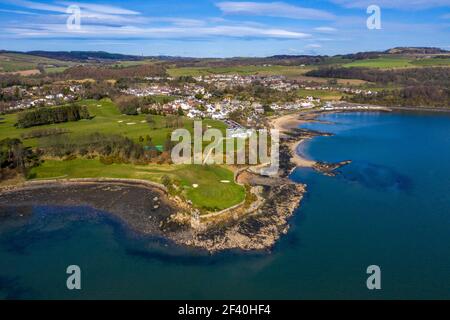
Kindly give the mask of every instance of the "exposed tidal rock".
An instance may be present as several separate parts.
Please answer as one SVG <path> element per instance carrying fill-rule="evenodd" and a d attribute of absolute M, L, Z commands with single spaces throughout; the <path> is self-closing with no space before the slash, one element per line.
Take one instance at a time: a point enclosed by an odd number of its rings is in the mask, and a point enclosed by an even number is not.
<path fill-rule="evenodd" d="M 260 196 L 263 201 L 253 212 L 249 212 L 248 215 L 240 218 L 234 219 L 232 214 L 226 219 L 220 223 L 213 223 L 203 222 L 201 228 L 192 228 L 186 233 L 173 232 L 169 235 L 175 242 L 186 245 L 201 248 L 213 252 L 230 249 L 253 250 L 259 250 L 270 249 L 282 235 L 286 233 L 289 228 L 288 220 L 293 214 L 303 197 L 305 190 L 305 186 L 293 183 L 283 178 L 281 183 L 263 186 Z"/>
<path fill-rule="evenodd" d="M 340 162 L 336 163 L 332 163 L 318 162 L 312 167 L 317 171 L 320 172 L 327 176 L 334 176 L 338 175 L 336 170 L 351 163 L 353 161 L 347 160 L 345 161 Z"/>

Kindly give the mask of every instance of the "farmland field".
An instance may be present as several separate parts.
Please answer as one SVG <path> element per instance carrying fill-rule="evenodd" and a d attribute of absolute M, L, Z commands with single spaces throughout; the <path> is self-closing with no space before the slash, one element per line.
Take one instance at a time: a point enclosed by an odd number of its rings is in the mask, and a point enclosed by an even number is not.
<path fill-rule="evenodd" d="M 379 57 L 381 58 L 371 59 L 357 60 L 350 63 L 343 64 L 344 67 L 358 67 L 379 68 L 383 69 L 396 68 L 411 68 L 418 67 L 441 66 L 450 66 L 450 57 L 446 58 L 430 58 L 416 59 L 408 57 Z"/>
<path fill-rule="evenodd" d="M 382 58 L 371 59 L 357 60 L 347 64 L 343 64 L 344 67 L 357 67 L 378 68 L 399 68 L 414 67 L 411 63 L 412 59 L 401 57 L 388 58 L 380 57 Z"/>
<path fill-rule="evenodd" d="M 222 67 L 193 67 L 171 68 L 167 70 L 168 74 L 173 77 L 188 76 L 201 76 L 219 74 L 236 74 L 245 76 L 246 75 L 264 75 L 268 76 L 275 75 L 281 75 L 290 77 L 293 76 L 298 76 L 302 75 L 311 69 L 309 67 L 293 66 L 289 66 L 270 65 L 266 66 L 244 66 Z"/>
<path fill-rule="evenodd" d="M 58 60 L 35 56 L 23 54 L 15 53 L 0 53 L 0 72 L 16 72 L 21 71 L 32 70 L 37 69 L 39 65 L 43 65 L 46 68 L 50 68 L 66 67 L 71 65 L 74 63 L 60 61 Z"/>
<path fill-rule="evenodd" d="M 450 57 L 446 58 L 436 58 L 422 59 L 418 59 L 412 62 L 413 65 L 420 66 L 450 66 Z"/>

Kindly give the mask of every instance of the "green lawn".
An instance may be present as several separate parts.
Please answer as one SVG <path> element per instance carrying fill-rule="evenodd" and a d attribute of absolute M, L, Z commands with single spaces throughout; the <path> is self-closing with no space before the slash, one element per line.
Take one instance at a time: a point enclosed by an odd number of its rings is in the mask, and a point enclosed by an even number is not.
<path fill-rule="evenodd" d="M 313 90 L 299 89 L 298 91 L 298 95 L 303 98 L 308 97 L 306 96 L 311 96 L 315 98 L 319 98 L 323 100 L 340 100 L 344 94 L 338 91 L 322 90 Z"/>
<path fill-rule="evenodd" d="M 244 187 L 238 185 L 233 182 L 233 172 L 223 167 L 219 166 L 183 165 L 159 165 L 155 164 L 144 166 L 138 166 L 130 164 L 120 164 L 106 165 L 97 160 L 76 159 L 69 161 L 46 161 L 41 166 L 34 168 L 30 172 L 34 179 L 89 178 L 97 178 L 101 177 L 110 178 L 125 178 L 147 180 L 159 183 L 162 176 L 167 175 L 180 183 L 184 195 L 187 199 L 191 200 L 196 207 L 221 210 L 232 206 L 239 203 L 245 199 L 245 191 Z M 227 180 L 231 183 L 223 183 L 222 180 Z M 195 184 L 199 184 L 197 188 L 192 187 Z"/>
<path fill-rule="evenodd" d="M 79 103 L 79 104 L 88 106 L 90 114 L 95 117 L 91 120 L 83 120 L 76 122 L 70 122 L 58 124 L 21 129 L 14 127 L 17 118 L 17 114 L 4 115 L 0 117 L 5 119 L 0 121 L 0 139 L 11 138 L 20 138 L 22 133 L 30 132 L 37 129 L 50 128 L 62 128 L 70 130 L 72 135 L 82 135 L 97 132 L 108 134 L 120 134 L 131 138 L 137 141 L 139 137 L 148 135 L 152 137 L 152 140 L 155 145 L 163 145 L 167 138 L 167 135 L 171 133 L 173 129 L 164 127 L 164 117 L 160 116 L 154 116 L 156 129 L 151 129 L 145 121 L 146 115 L 129 116 L 120 114 L 117 108 L 111 100 L 104 99 L 100 101 L 92 100 L 86 100 Z M 226 125 L 220 121 L 208 120 L 204 120 L 205 124 L 225 131 Z M 184 118 L 184 128 L 192 131 L 193 123 L 192 119 Z M 37 146 L 38 141 L 35 139 L 25 140 L 26 145 L 33 146 Z"/>

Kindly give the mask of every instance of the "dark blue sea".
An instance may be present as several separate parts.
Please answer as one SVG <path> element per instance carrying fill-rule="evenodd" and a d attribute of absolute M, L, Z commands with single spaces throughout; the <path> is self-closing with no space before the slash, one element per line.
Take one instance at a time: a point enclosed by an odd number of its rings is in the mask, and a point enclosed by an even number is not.
<path fill-rule="evenodd" d="M 318 137 L 303 145 L 299 152 L 315 160 L 332 161 L 354 160 L 351 164 L 342 168 L 337 177 L 327 177 L 308 169 L 297 169 L 290 178 L 308 185 L 308 192 L 300 208 L 290 222 L 291 228 L 271 252 L 248 253 L 229 252 L 213 255 L 175 246 L 161 239 L 142 237 L 133 233 L 124 225 L 106 213 L 87 208 L 33 207 L 23 214 L 31 217 L 13 221 L 6 219 L 0 220 L 0 299 L 120 299 L 332 299 L 388 299 L 431 298 L 450 299 L 450 116 L 442 114 L 386 113 L 350 113 L 321 116 L 326 123 L 310 123 L 304 127 L 334 133 L 333 137 Z M 71 291 L 66 288 L 66 268 L 70 265 L 80 265 L 82 290 Z M 370 264 L 381 267 L 381 290 L 371 291 L 366 288 L 367 268 Z"/>

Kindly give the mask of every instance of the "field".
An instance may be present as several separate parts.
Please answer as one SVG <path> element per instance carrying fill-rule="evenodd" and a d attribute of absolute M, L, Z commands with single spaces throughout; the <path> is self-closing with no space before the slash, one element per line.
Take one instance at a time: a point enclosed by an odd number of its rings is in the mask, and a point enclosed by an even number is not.
<path fill-rule="evenodd" d="M 307 67 L 295 66 L 282 66 L 278 65 L 258 66 L 254 66 L 250 65 L 250 66 L 217 67 L 212 68 L 208 67 L 195 67 L 169 68 L 167 71 L 169 75 L 173 77 L 188 76 L 194 76 L 192 77 L 219 74 L 236 74 L 245 76 L 250 75 L 266 75 L 264 76 L 280 75 L 289 77 L 293 77 L 302 75 L 311 69 Z"/>
<path fill-rule="evenodd" d="M 382 57 L 374 59 L 357 60 L 350 63 L 343 64 L 342 66 L 347 67 L 357 67 L 378 68 L 382 69 L 401 68 L 427 67 L 432 66 L 450 66 L 450 58 L 432 58 L 416 59 L 408 57 Z"/>
<path fill-rule="evenodd" d="M 418 59 L 413 61 L 412 64 L 416 66 L 425 66 L 423 67 L 432 66 L 450 66 L 450 57 L 446 58 L 436 58 L 422 59 Z"/>
<path fill-rule="evenodd" d="M 156 60 L 148 59 L 144 60 L 136 61 L 120 61 L 111 65 L 114 67 L 116 67 L 120 68 L 136 66 L 149 64 L 153 64 L 157 61 Z"/>
<path fill-rule="evenodd" d="M 74 63 L 67 62 L 35 56 L 23 54 L 15 53 L 0 53 L 0 72 L 15 72 L 31 70 L 36 70 L 40 64 L 46 68 L 50 68 L 68 67 Z"/>
<path fill-rule="evenodd" d="M 17 114 L 6 115 L 2 116 L 3 120 L 0 121 L 0 140 L 8 137 L 13 138 L 20 138 L 22 134 L 38 129 L 53 128 L 61 128 L 70 130 L 72 135 L 76 135 L 87 134 L 97 132 L 109 134 L 120 134 L 131 138 L 137 141 L 140 136 L 144 137 L 148 135 L 152 138 L 152 142 L 156 145 L 163 145 L 167 138 L 167 135 L 171 133 L 173 129 L 164 127 L 163 116 L 153 116 L 155 123 L 155 129 L 149 127 L 145 120 L 146 115 L 129 116 L 120 114 L 117 108 L 110 99 L 105 99 L 100 101 L 92 100 L 86 100 L 79 103 L 79 104 L 88 106 L 89 112 L 94 118 L 91 120 L 83 120 L 76 122 L 72 122 L 22 129 L 14 127 L 17 118 Z M 225 130 L 225 124 L 219 121 L 209 120 L 204 120 L 204 123 L 219 129 Z M 192 119 L 184 118 L 184 127 L 192 132 L 193 124 Z M 25 140 L 26 145 L 33 146 L 37 146 L 38 141 L 35 139 Z"/>
<path fill-rule="evenodd" d="M 401 57 L 383 57 L 374 59 L 357 60 L 350 63 L 343 64 L 343 67 L 357 67 L 378 68 L 386 69 L 389 68 L 399 68 L 414 67 L 411 63 L 412 59 Z"/>
<path fill-rule="evenodd" d="M 344 94 L 338 91 L 318 90 L 311 90 L 301 89 L 299 90 L 298 91 L 298 95 L 303 98 L 308 97 L 306 96 L 311 96 L 315 98 L 319 98 L 326 101 L 339 100 L 342 98 L 343 95 Z"/>
<path fill-rule="evenodd" d="M 91 160 L 78 159 L 69 161 L 46 161 L 40 166 L 33 169 L 30 173 L 36 179 L 77 178 L 97 178 L 101 177 L 110 178 L 125 178 L 146 180 L 160 183 L 162 176 L 166 175 L 179 182 L 186 198 L 192 201 L 195 207 L 221 210 L 227 208 L 239 203 L 245 199 L 245 189 L 233 182 L 233 172 L 223 167 L 218 166 L 182 165 L 178 166 L 172 165 L 157 165 L 137 166 L 130 164 L 118 164 L 106 165 L 97 160 Z M 192 187 L 195 183 L 199 186 L 196 188 Z M 220 181 L 230 181 L 230 183 L 224 183 Z"/>
<path fill-rule="evenodd" d="M 70 67 L 66 66 L 59 67 L 55 66 L 52 66 L 50 67 L 46 67 L 44 68 L 46 73 L 50 74 L 54 73 L 58 73 L 63 72 Z"/>

